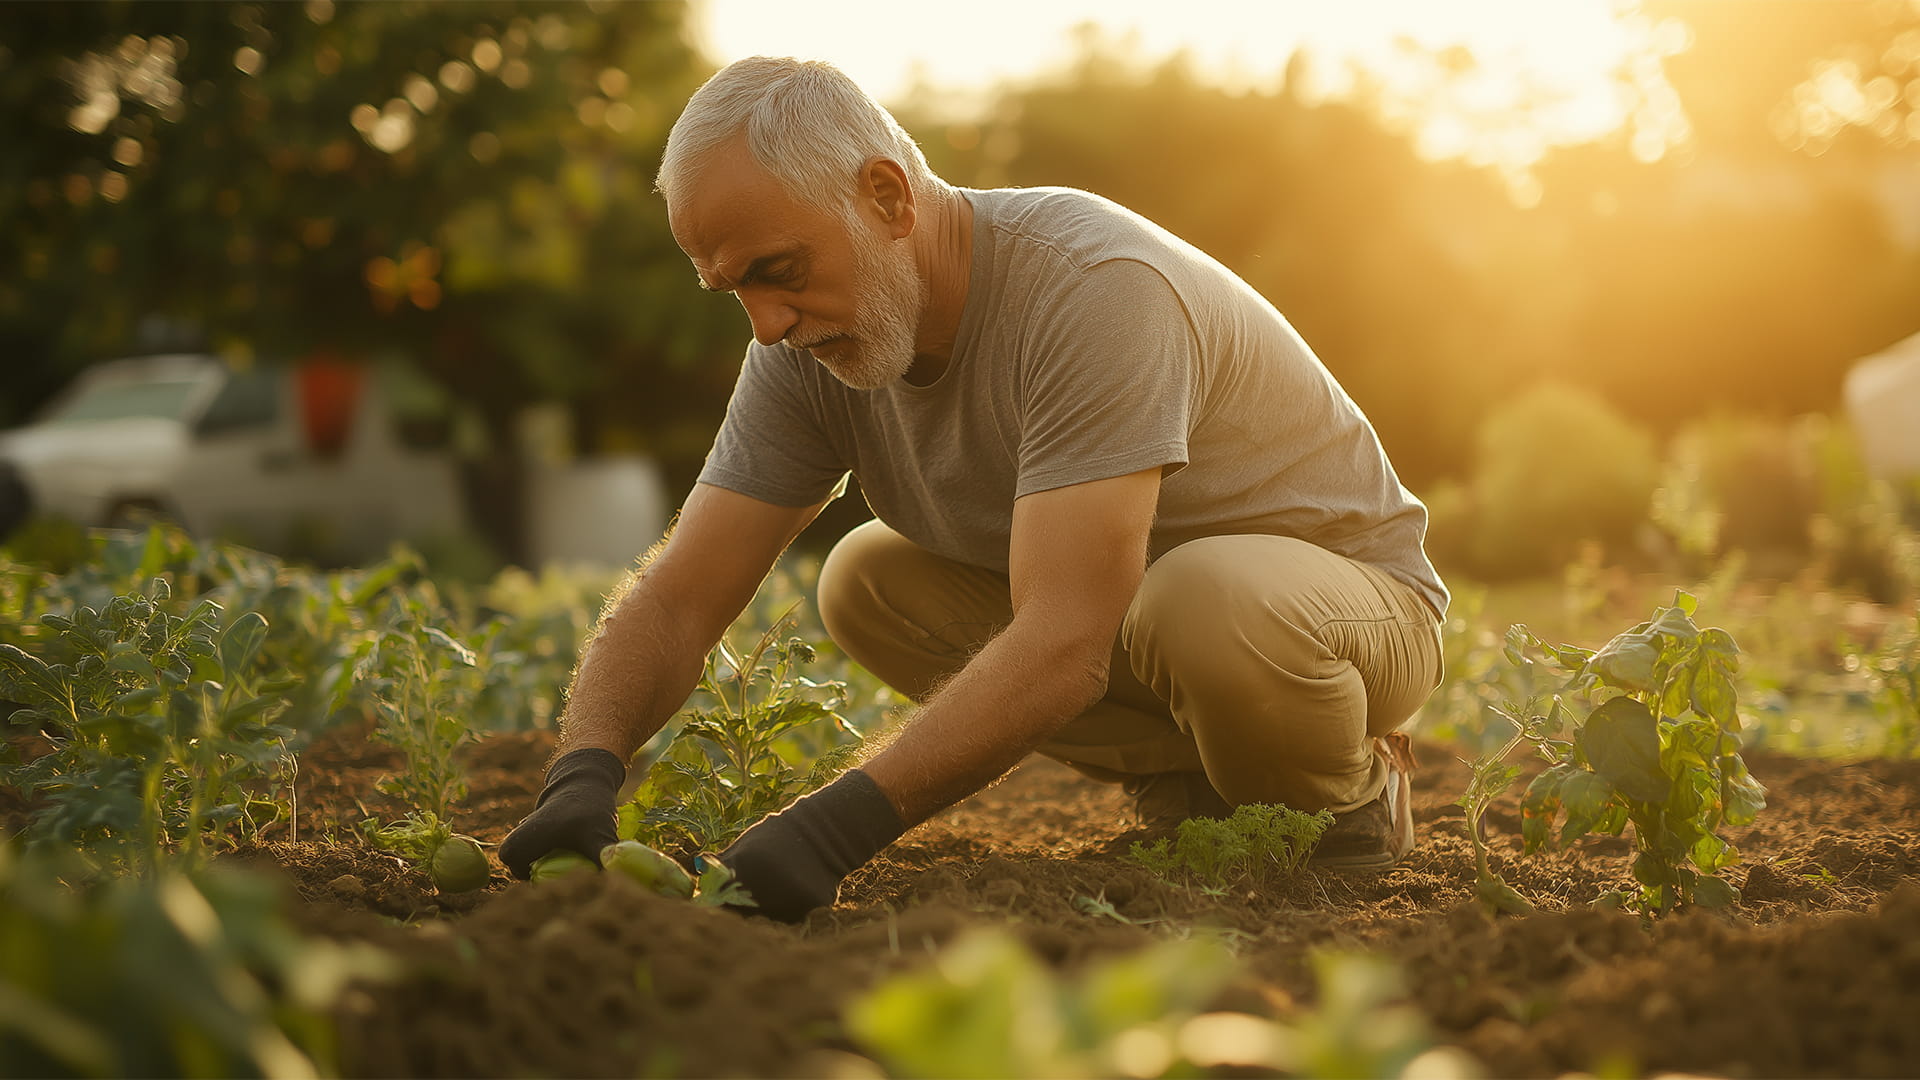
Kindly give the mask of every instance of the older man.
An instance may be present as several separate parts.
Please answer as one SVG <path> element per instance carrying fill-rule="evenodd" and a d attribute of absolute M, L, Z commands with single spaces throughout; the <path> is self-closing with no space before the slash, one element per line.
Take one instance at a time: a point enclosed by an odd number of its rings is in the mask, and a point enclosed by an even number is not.
<path fill-rule="evenodd" d="M 674 235 L 707 289 L 736 296 L 755 334 L 714 448 L 667 541 L 601 625 L 569 694 L 560 747 L 537 807 L 500 849 L 515 873 L 555 847 L 591 853 L 613 837 L 613 803 L 629 756 L 685 702 L 711 645 L 751 598 L 773 561 L 854 473 L 877 517 L 840 540 L 820 573 L 819 613 L 836 643 L 919 706 L 884 747 L 828 786 L 755 825 L 722 855 L 769 915 L 792 920 L 833 901 L 841 879 L 915 823 L 990 783 L 1035 750 L 1129 789 L 1148 820 L 1168 821 L 1258 801 L 1337 815 L 1314 858 L 1331 867 L 1387 868 L 1413 846 L 1402 725 L 1438 684 L 1445 589 L 1423 552 L 1426 510 L 1399 482 L 1367 420 L 1281 315 L 1227 269 L 1143 218 L 1084 191 L 966 190 L 942 182 L 891 116 L 835 68 L 818 63 L 756 57 L 728 66 L 697 91 L 671 133 L 659 179 Z"/>

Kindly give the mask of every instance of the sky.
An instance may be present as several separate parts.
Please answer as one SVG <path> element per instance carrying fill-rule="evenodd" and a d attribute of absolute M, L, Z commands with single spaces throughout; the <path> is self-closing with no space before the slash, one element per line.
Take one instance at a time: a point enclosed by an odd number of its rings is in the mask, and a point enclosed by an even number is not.
<path fill-rule="evenodd" d="M 1333 98 L 1351 89 L 1353 70 L 1363 70 L 1381 85 L 1383 119 L 1412 133 L 1421 152 L 1432 158 L 1460 158 L 1521 174 L 1555 145 L 1584 142 L 1624 127 L 1632 129 L 1635 153 L 1649 161 L 1684 139 L 1684 119 L 1659 70 L 1659 57 L 1688 47 L 1686 28 L 1640 17 L 1632 0 L 970 0 L 964 7 L 846 0 L 697 0 L 694 30 L 701 47 L 720 64 L 756 53 L 832 60 L 883 102 L 898 102 L 918 83 L 921 102 L 944 103 L 958 118 L 975 109 L 998 80 L 1025 80 L 1063 66 L 1076 55 L 1076 28 L 1093 22 L 1108 43 L 1123 43 L 1145 61 L 1185 50 L 1203 76 L 1234 88 L 1273 89 L 1297 49 L 1309 52 L 1312 92 Z M 1466 72 L 1439 59 L 1450 49 L 1475 61 Z"/>

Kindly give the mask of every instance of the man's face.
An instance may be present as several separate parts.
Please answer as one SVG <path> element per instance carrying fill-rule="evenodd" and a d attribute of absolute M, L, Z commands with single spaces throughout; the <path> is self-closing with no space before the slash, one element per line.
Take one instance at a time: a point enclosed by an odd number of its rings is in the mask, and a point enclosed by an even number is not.
<path fill-rule="evenodd" d="M 906 242 L 889 238 L 876 222 L 849 210 L 843 215 L 802 205 L 759 167 L 741 141 L 716 151 L 691 186 L 668 207 L 672 232 L 707 289 L 733 292 L 748 314 L 756 340 L 763 344 L 785 343 L 808 351 L 835 376 L 856 389 L 876 389 L 901 377 L 913 363 L 918 324 L 926 307 L 927 292 Z"/>

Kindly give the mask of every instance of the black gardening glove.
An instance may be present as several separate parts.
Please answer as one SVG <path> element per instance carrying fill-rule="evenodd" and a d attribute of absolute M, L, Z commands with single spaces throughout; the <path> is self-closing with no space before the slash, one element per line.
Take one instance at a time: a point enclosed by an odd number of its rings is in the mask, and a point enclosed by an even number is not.
<path fill-rule="evenodd" d="M 863 771 L 853 770 L 821 789 L 754 824 L 718 857 L 752 896 L 756 906 L 745 910 L 785 922 L 800 922 L 812 909 L 833 905 L 841 879 L 905 832 L 905 826 L 891 803 Z"/>
<path fill-rule="evenodd" d="M 552 851 L 564 849 L 579 853 L 598 863 L 601 849 L 617 841 L 615 808 L 618 790 L 625 777 L 625 767 L 616 754 L 602 748 L 584 748 L 564 754 L 548 769 L 545 786 L 533 810 L 498 847 L 498 857 L 516 878 L 528 879 L 533 862 Z"/>

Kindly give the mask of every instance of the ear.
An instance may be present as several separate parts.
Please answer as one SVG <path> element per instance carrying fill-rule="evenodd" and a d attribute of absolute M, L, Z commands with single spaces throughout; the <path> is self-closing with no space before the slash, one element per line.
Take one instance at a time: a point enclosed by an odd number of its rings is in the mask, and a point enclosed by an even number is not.
<path fill-rule="evenodd" d="M 904 169 L 896 162 L 886 157 L 873 157 L 863 165 L 860 177 L 862 200 L 888 228 L 893 239 L 904 238 L 912 233 L 916 219 L 914 194 Z"/>

